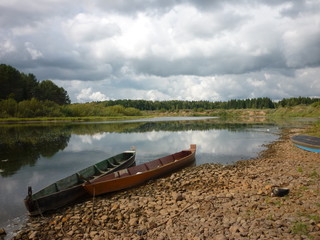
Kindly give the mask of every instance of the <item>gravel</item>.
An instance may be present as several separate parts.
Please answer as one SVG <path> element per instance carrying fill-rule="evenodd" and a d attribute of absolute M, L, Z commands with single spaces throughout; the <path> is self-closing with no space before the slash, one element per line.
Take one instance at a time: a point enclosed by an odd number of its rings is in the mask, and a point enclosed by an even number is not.
<path fill-rule="evenodd" d="M 52 214 L 41 217 L 30 218 L 25 226 L 15 234 L 14 239 L 91 239 L 95 240 L 106 239 L 191 239 L 196 240 L 211 239 L 215 240 L 268 239 L 307 239 L 320 240 L 320 154 L 308 152 L 295 147 L 290 141 L 290 137 L 300 133 L 299 129 L 283 130 L 280 139 L 269 146 L 258 158 L 240 161 L 233 165 L 205 164 L 200 166 L 186 168 L 169 176 L 150 181 L 146 184 L 138 187 L 112 194 L 101 196 L 60 210 Z M 289 193 L 282 197 L 271 196 L 273 186 L 289 189 Z"/>

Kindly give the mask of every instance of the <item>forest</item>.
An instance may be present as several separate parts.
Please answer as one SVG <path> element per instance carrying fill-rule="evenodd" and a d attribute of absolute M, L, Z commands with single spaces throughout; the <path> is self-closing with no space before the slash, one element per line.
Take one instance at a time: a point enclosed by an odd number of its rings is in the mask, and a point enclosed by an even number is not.
<path fill-rule="evenodd" d="M 11 66 L 3 64 L 0 64 L 0 87 L 1 85 L 0 94 L 0 99 L 13 99 L 18 102 L 26 100 L 30 100 L 33 98 L 43 101 L 48 100 L 56 103 L 60 105 L 70 104 L 70 100 L 67 91 L 61 87 L 59 87 L 50 80 L 46 80 L 39 82 L 34 75 L 30 73 L 28 74 L 22 73 L 17 70 Z"/>
<path fill-rule="evenodd" d="M 205 110 L 224 109 L 274 109 L 284 107 L 292 107 L 302 105 L 320 106 L 320 98 L 301 97 L 285 98 L 279 101 L 274 101 L 267 97 L 247 99 L 233 99 L 226 101 L 195 101 L 173 100 L 164 101 L 138 100 L 123 99 L 121 100 L 110 100 L 101 102 L 79 103 L 71 104 L 69 96 L 66 90 L 56 85 L 50 80 L 38 81 L 34 75 L 22 73 L 16 69 L 8 65 L 0 64 L 0 118 L 23 118 L 46 117 L 94 117 L 99 116 L 103 117 L 116 116 L 141 116 L 144 111 L 153 111 L 166 112 L 184 110 L 190 110 L 200 112 Z"/>

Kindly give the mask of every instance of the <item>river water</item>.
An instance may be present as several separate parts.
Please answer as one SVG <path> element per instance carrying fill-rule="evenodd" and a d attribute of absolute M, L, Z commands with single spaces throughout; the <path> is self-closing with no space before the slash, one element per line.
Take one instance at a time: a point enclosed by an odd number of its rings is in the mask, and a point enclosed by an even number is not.
<path fill-rule="evenodd" d="M 27 193 L 27 186 L 31 186 L 35 192 L 55 181 L 60 179 L 97 162 L 135 146 L 137 150 L 136 160 L 137 164 L 144 162 L 188 148 L 190 144 L 197 144 L 196 165 L 207 163 L 213 163 L 230 164 L 239 160 L 253 158 L 264 149 L 265 145 L 277 139 L 278 127 L 272 124 L 245 124 L 225 123 L 214 118 L 181 117 L 177 118 L 162 118 L 115 122 L 81 123 L 62 123 L 6 124 L 0 125 L 0 228 L 5 228 L 8 233 L 7 239 L 27 218 L 27 212 L 22 201 Z"/>

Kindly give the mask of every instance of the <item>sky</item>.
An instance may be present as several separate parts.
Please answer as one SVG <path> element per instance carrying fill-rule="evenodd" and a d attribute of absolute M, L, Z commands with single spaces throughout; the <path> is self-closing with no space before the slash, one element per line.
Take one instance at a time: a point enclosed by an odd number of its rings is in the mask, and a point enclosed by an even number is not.
<path fill-rule="evenodd" d="M 49 79 L 67 91 L 73 103 L 122 99 L 167 100 L 195 100 L 226 101 L 232 99 L 240 99 L 268 97 L 274 100 L 299 96 L 320 97 L 320 0 L 228 0 L 224 1 L 210 0 L 81 0 L 74 1 L 60 0 L 0 0 L 0 63 L 8 64 L 25 73 L 33 73 L 39 81 Z"/>

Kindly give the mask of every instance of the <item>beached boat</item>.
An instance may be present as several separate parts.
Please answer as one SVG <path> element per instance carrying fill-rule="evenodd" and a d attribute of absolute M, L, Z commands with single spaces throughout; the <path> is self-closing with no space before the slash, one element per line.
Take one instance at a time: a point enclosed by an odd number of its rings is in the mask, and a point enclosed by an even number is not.
<path fill-rule="evenodd" d="M 296 135 L 291 138 L 291 140 L 295 146 L 296 146 L 302 149 L 313 152 L 317 152 L 320 153 L 320 138 L 318 137 L 311 136 L 305 135 Z"/>
<path fill-rule="evenodd" d="M 28 189 L 28 194 L 24 200 L 25 205 L 31 216 L 38 215 L 49 210 L 53 210 L 62 207 L 88 195 L 82 186 L 85 181 L 89 181 L 91 179 L 98 179 L 98 178 L 118 170 L 132 166 L 135 162 L 135 158 L 136 154 L 135 149 L 130 151 L 126 151 L 97 163 L 91 166 L 81 170 L 48 186 L 37 192 L 33 194 L 30 186 Z"/>
<path fill-rule="evenodd" d="M 191 144 L 190 149 L 181 151 L 158 159 L 153 160 L 149 162 L 140 164 L 129 168 L 120 170 L 110 174 L 104 176 L 98 179 L 90 180 L 83 184 L 83 186 L 87 192 L 93 196 L 113 192 L 132 187 L 136 186 L 145 182 L 150 179 L 152 179 L 171 172 L 191 164 L 195 161 L 196 144 Z"/>

